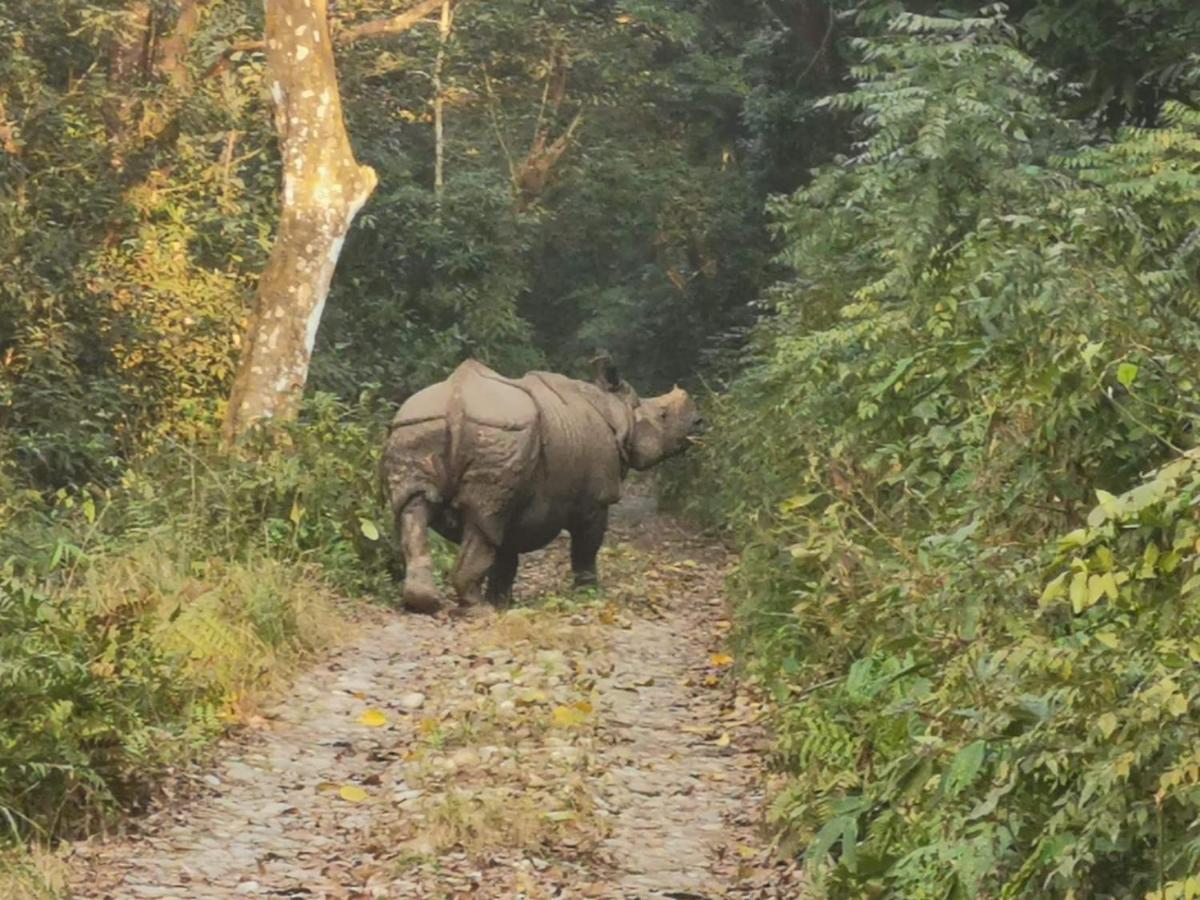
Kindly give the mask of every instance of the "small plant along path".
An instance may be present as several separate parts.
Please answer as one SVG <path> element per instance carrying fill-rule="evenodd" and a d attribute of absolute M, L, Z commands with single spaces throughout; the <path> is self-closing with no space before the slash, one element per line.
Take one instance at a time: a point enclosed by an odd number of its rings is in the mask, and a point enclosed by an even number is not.
<path fill-rule="evenodd" d="M 352 642 L 299 680 L 288 696 L 235 742 L 185 801 L 165 802 L 125 840 L 79 845 L 72 860 L 72 896 L 83 898 L 329 897 L 643 898 L 796 897 L 795 870 L 772 864 L 759 832 L 763 786 L 761 704 L 737 684 L 721 643 L 729 627 L 721 591 L 727 559 L 723 550 L 656 516 L 650 499 L 636 494 L 618 508 L 602 571 L 606 590 L 594 597 L 563 593 L 568 569 L 565 544 L 559 543 L 524 562 L 516 609 L 456 619 L 374 614 Z"/>

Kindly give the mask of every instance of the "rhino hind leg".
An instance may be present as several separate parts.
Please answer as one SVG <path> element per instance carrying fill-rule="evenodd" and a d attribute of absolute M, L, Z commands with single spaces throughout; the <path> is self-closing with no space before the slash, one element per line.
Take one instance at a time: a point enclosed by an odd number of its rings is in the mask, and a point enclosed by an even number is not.
<path fill-rule="evenodd" d="M 594 586 L 598 584 L 597 557 L 605 536 L 607 527 L 608 511 L 605 506 L 571 524 L 568 530 L 571 538 L 571 565 L 576 587 Z"/>
<path fill-rule="evenodd" d="M 471 606 L 479 603 L 483 600 L 482 583 L 491 568 L 496 557 L 496 549 L 480 528 L 470 523 L 464 525 L 461 549 L 451 578 L 460 606 Z"/>
<path fill-rule="evenodd" d="M 430 517 L 429 505 L 424 496 L 419 495 L 412 498 L 399 513 L 399 526 L 405 559 L 405 578 L 403 592 L 404 607 L 414 612 L 432 614 L 439 611 L 442 604 L 433 576 L 433 565 L 428 540 L 428 529 Z"/>
<path fill-rule="evenodd" d="M 511 604 L 513 587 L 517 573 L 519 557 L 515 551 L 498 550 L 495 560 L 488 574 L 486 597 L 487 602 L 499 607 L 505 607 Z"/>

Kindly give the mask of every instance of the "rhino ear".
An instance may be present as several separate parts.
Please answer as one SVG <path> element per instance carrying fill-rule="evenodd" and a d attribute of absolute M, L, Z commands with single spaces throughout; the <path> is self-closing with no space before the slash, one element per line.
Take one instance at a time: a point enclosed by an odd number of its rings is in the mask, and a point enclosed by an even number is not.
<path fill-rule="evenodd" d="M 621 381 L 617 367 L 608 354 L 602 352 L 592 359 L 594 383 L 603 390 L 614 392 L 620 389 Z"/>

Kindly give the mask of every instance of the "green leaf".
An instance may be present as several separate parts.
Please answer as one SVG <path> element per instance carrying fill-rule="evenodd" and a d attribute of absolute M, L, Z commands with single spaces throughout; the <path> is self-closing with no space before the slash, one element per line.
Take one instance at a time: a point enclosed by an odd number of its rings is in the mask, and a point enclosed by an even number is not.
<path fill-rule="evenodd" d="M 378 541 L 380 537 L 380 532 L 377 525 L 371 520 L 366 518 L 360 518 L 360 529 L 363 535 L 369 540 L 374 541 Z"/>
<path fill-rule="evenodd" d="M 1058 575 L 1046 585 L 1039 600 L 1039 605 L 1044 607 L 1065 596 L 1067 592 L 1066 581 L 1068 573 L 1065 572 Z"/>
<path fill-rule="evenodd" d="M 956 754 L 942 778 L 940 789 L 947 796 L 955 796 L 974 781 L 985 759 L 987 744 L 982 740 L 978 740 L 963 748 Z"/>
<path fill-rule="evenodd" d="M 1139 371 L 1139 367 L 1137 365 L 1127 362 L 1119 364 L 1117 371 L 1117 379 L 1120 384 L 1127 388 L 1131 387 L 1135 380 Z"/>
<path fill-rule="evenodd" d="M 1088 576 L 1082 572 L 1076 572 L 1072 578 L 1070 586 L 1070 595 L 1073 611 L 1077 614 L 1081 613 L 1087 606 L 1088 586 Z"/>

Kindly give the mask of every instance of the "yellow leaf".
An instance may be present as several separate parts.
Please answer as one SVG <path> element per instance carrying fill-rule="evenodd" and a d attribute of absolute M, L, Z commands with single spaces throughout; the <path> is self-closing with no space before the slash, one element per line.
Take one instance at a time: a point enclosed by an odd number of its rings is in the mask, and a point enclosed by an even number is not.
<path fill-rule="evenodd" d="M 723 732 L 713 743 L 718 747 L 728 747 L 731 741 L 731 738 L 728 732 Z"/>
<path fill-rule="evenodd" d="M 1127 752 L 1118 756 L 1113 762 L 1113 768 L 1117 775 L 1121 777 L 1128 777 L 1130 771 L 1134 760 L 1134 753 Z"/>
<path fill-rule="evenodd" d="M 588 700 L 582 700 L 574 703 L 574 708 L 585 715 L 590 715 L 593 711 L 593 706 Z"/>
<path fill-rule="evenodd" d="M 1188 710 L 1189 705 L 1187 699 L 1181 694 L 1175 693 L 1168 699 L 1167 708 L 1170 713 L 1177 717 L 1184 715 Z"/>
<path fill-rule="evenodd" d="M 1119 724 L 1116 716 L 1111 713 L 1105 713 L 1098 717 L 1096 724 L 1103 736 L 1107 738 L 1113 733 Z"/>
<path fill-rule="evenodd" d="M 387 717 L 383 712 L 377 709 L 367 709 L 358 718 L 359 723 L 368 727 L 375 728 L 384 727 L 387 723 Z"/>
<path fill-rule="evenodd" d="M 435 733 L 439 727 L 439 723 L 437 719 L 432 717 L 426 717 L 421 719 L 418 728 L 419 732 L 424 735 L 429 735 Z"/>
<path fill-rule="evenodd" d="M 734 661 L 732 656 L 722 653 L 711 655 L 710 660 L 711 665 L 718 668 L 730 666 Z"/>
<path fill-rule="evenodd" d="M 757 851 L 752 847 L 745 845 L 738 845 L 737 850 L 738 854 L 744 859 L 751 859 L 757 855 Z"/>
<path fill-rule="evenodd" d="M 586 719 L 586 714 L 577 708 L 572 706 L 559 706 L 554 708 L 552 715 L 552 722 L 554 726 L 562 728 L 568 728 L 576 726 L 582 723 Z"/>
<path fill-rule="evenodd" d="M 340 797 L 349 802 L 356 803 L 360 803 L 366 800 L 368 796 L 365 790 L 356 785 L 343 785 L 338 792 Z"/>
<path fill-rule="evenodd" d="M 1100 632 L 1095 635 L 1096 640 L 1109 649 L 1117 649 L 1119 642 L 1117 635 L 1112 632 L 1107 631 Z"/>
<path fill-rule="evenodd" d="M 720 679 L 713 675 L 707 675 L 704 680 L 704 685 L 708 687 L 715 687 L 720 683 Z"/>
<path fill-rule="evenodd" d="M 515 702 L 519 705 L 531 705 L 544 702 L 549 699 L 546 693 L 540 690 L 534 689 L 525 690 L 515 698 Z"/>

